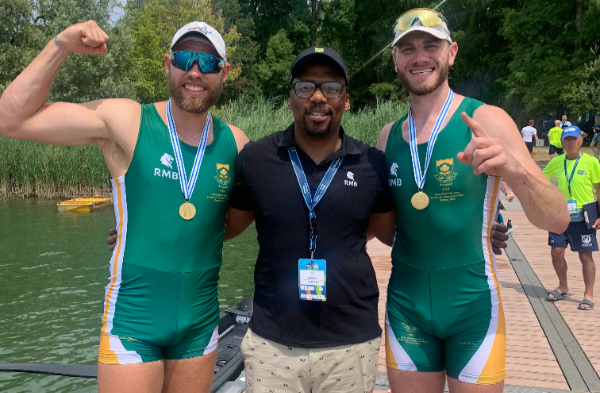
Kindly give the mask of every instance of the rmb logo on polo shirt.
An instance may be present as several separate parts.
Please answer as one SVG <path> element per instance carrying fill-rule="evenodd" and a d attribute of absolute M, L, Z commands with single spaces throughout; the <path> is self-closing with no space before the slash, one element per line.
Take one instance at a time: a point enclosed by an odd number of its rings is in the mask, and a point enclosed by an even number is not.
<path fill-rule="evenodd" d="M 349 171 L 347 173 L 347 179 L 349 180 L 344 180 L 344 184 L 347 186 L 357 187 L 357 183 L 354 179 L 354 175 L 353 172 Z"/>
<path fill-rule="evenodd" d="M 154 168 L 154 176 L 162 177 L 177 180 L 179 179 L 178 172 L 173 171 L 171 170 L 167 170 L 163 168 Z M 174 160 L 172 156 L 165 152 L 160 159 L 161 164 L 172 170 L 172 164 Z"/>

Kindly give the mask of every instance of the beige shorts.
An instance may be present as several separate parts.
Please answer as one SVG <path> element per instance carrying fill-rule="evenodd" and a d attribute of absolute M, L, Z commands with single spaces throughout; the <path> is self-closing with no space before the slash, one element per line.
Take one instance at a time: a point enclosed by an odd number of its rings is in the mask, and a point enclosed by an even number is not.
<path fill-rule="evenodd" d="M 378 359 L 381 337 L 363 343 L 325 348 L 305 349 L 307 348 L 288 347 L 260 337 L 248 329 L 241 346 L 245 365 L 245 393 L 265 393 L 274 392 L 307 393 L 315 392 L 324 393 L 373 392 L 377 373 Z"/>

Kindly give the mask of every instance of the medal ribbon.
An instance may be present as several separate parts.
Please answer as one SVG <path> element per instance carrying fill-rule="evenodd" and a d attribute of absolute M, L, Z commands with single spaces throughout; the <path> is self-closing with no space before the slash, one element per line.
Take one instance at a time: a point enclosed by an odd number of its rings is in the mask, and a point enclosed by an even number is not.
<path fill-rule="evenodd" d="M 288 151 L 300 188 L 306 204 L 309 210 L 309 223 L 310 229 L 309 250 L 311 254 L 311 261 L 312 261 L 316 247 L 317 234 L 316 233 L 316 217 L 314 209 L 324 195 L 337 171 L 341 165 L 344 157 L 336 158 L 331 164 L 316 191 L 314 197 L 311 196 L 310 189 L 297 152 L 294 146 L 288 147 Z"/>
<path fill-rule="evenodd" d="M 565 177 L 567 178 L 569 194 L 570 194 L 570 197 L 572 200 L 571 183 L 574 175 L 579 161 L 582 155 L 581 151 L 578 157 L 576 160 L 572 170 L 571 173 L 570 177 L 568 176 L 567 171 L 567 157 L 565 154 L 564 165 L 564 169 Z"/>
<path fill-rule="evenodd" d="M 179 178 L 181 187 L 185 200 L 189 201 L 194 190 L 205 151 L 208 137 L 211 118 L 210 113 L 207 113 L 206 121 L 203 129 L 201 138 L 190 175 L 190 180 L 188 182 L 180 145 L 176 129 L 176 127 L 171 110 L 171 100 L 169 100 L 166 107 L 167 121 L 168 128 L 173 149 L 179 173 Z"/>
<path fill-rule="evenodd" d="M 428 142 L 425 165 L 424 170 L 422 171 L 417 147 L 416 136 L 416 128 L 412 112 L 412 103 L 409 107 L 408 119 L 409 127 L 409 141 L 414 175 L 417 186 L 420 191 L 422 191 L 424 186 L 426 174 L 430 163 L 434 146 L 442 125 L 446 117 L 453 100 L 454 92 L 450 89 L 446 100 L 434 126 Z"/>

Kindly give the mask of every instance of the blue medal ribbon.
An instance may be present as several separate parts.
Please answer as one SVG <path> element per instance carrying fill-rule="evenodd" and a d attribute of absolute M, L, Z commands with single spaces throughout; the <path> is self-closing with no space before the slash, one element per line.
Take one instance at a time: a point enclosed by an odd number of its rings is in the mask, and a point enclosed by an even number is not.
<path fill-rule="evenodd" d="M 167 103 L 166 111 L 167 117 L 167 124 L 179 174 L 180 185 L 186 201 L 190 200 L 196 184 L 207 143 L 211 118 L 210 113 L 207 113 L 207 118 L 203 129 L 201 138 L 190 175 L 190 180 L 188 182 L 180 145 L 176 129 L 176 127 L 171 110 L 171 99 Z"/>
<path fill-rule="evenodd" d="M 570 197 L 572 200 L 571 183 L 574 175 L 579 161 L 582 155 L 580 151 L 579 155 L 574 164 L 570 177 L 568 176 L 567 171 L 567 156 L 565 153 L 564 166 L 564 171 L 568 184 L 568 189 Z"/>
<path fill-rule="evenodd" d="M 314 254 L 316 250 L 316 242 L 317 238 L 316 227 L 316 217 L 314 209 L 324 195 L 337 171 L 341 165 L 344 157 L 336 158 L 331 164 L 316 191 L 314 197 L 311 196 L 310 189 L 297 152 L 294 146 L 291 146 L 287 149 L 303 196 L 306 204 L 309 210 L 309 227 L 310 231 L 309 236 L 309 250 L 311 254 L 311 263 L 314 258 Z"/>
<path fill-rule="evenodd" d="M 418 153 L 416 137 L 416 128 L 412 112 L 412 103 L 409 107 L 408 119 L 409 131 L 409 140 L 412 163 L 415 180 L 419 191 L 422 191 L 424 186 L 426 174 L 431 160 L 433 149 L 437 138 L 441 130 L 441 127 L 447 115 L 453 100 L 454 92 L 450 89 L 446 100 L 440 113 L 439 114 L 430 136 L 427 148 L 425 166 L 423 172 L 421 169 L 420 161 Z"/>

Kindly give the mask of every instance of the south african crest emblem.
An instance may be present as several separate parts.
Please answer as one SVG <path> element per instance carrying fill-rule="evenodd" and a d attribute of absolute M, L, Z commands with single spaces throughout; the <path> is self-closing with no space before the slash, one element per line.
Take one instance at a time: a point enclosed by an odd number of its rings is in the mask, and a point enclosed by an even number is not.
<path fill-rule="evenodd" d="M 230 183 L 231 182 L 231 178 L 229 175 L 229 165 L 227 164 L 216 164 L 217 170 L 217 176 L 215 176 L 215 179 L 219 185 L 223 187 L 227 187 Z"/>
<path fill-rule="evenodd" d="M 457 172 L 454 171 L 454 165 L 453 158 L 448 158 L 450 159 L 438 160 L 436 162 L 436 173 L 434 176 L 438 182 L 442 185 L 449 185 L 453 182 L 457 175 Z"/>

